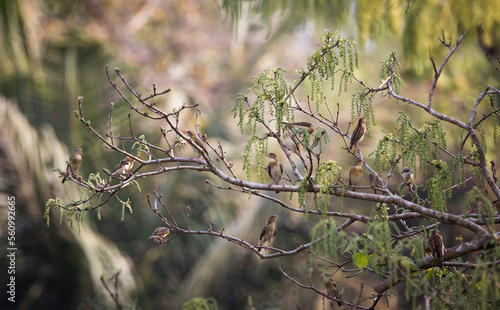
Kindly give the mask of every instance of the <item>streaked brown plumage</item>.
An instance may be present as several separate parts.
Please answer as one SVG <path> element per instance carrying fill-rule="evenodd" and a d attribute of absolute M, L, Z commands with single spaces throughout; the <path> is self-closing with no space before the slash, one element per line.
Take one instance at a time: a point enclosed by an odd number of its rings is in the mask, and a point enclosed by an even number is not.
<path fill-rule="evenodd" d="M 159 227 L 155 229 L 155 230 L 152 234 L 148 239 L 154 239 L 155 242 L 162 244 L 162 243 L 166 243 L 166 241 L 170 233 L 170 230 L 166 227 Z"/>
<path fill-rule="evenodd" d="M 128 156 L 125 159 L 121 160 L 119 164 L 115 167 L 111 173 L 111 175 L 114 175 L 119 174 L 119 175 L 127 173 L 132 169 L 133 165 L 135 160 L 132 157 Z"/>
<path fill-rule="evenodd" d="M 309 134 L 311 134 L 313 133 L 315 129 L 314 128 L 310 122 L 298 122 L 290 123 L 282 122 L 289 127 L 295 129 L 299 129 L 297 128 L 302 127 L 306 129 Z"/>
<path fill-rule="evenodd" d="M 349 185 L 352 186 L 358 186 L 360 185 L 363 178 L 363 170 L 362 166 L 365 161 L 357 158 L 349 172 Z"/>
<path fill-rule="evenodd" d="M 442 267 L 444 255 L 444 250 L 445 250 L 442 237 L 436 230 L 433 230 L 430 237 L 429 236 L 428 245 L 432 255 L 433 256 L 437 259 L 437 265 L 438 267 Z"/>
<path fill-rule="evenodd" d="M 267 221 L 267 223 L 263 228 L 260 235 L 259 240 L 259 247 L 258 252 L 260 252 L 265 243 L 268 242 L 268 246 L 272 248 L 271 243 L 272 238 L 276 235 L 277 230 L 276 225 L 276 221 L 278 220 L 278 216 L 276 215 L 272 215 L 274 216 L 269 217 Z"/>
<path fill-rule="evenodd" d="M 205 149 L 201 141 L 199 140 L 194 132 L 190 130 L 183 131 L 183 133 L 189 137 L 193 142 L 203 150 L 205 150 Z M 200 152 L 193 146 L 191 145 L 192 148 L 194 152 L 199 154 L 199 156 L 201 156 Z"/>
<path fill-rule="evenodd" d="M 379 179 L 377 177 L 376 178 L 374 174 L 370 173 L 369 176 L 370 183 L 371 185 L 374 189 L 374 193 L 377 194 L 377 189 L 375 188 L 380 188 L 381 186 Z"/>
<path fill-rule="evenodd" d="M 63 178 L 62 183 L 64 183 L 69 176 L 69 175 L 73 175 L 77 171 L 81 164 L 82 160 L 82 149 L 78 148 L 75 152 L 70 158 L 68 162 L 65 175 Z"/>
<path fill-rule="evenodd" d="M 327 291 L 327 295 L 332 298 L 340 299 L 340 298 L 337 285 L 335 281 L 334 281 L 332 277 L 330 277 L 327 282 L 326 281 L 325 287 Z M 342 302 L 339 300 L 337 300 L 337 302 L 338 306 L 342 306 Z"/>
<path fill-rule="evenodd" d="M 352 150 L 353 146 L 357 145 L 358 143 L 362 141 L 366 132 L 365 117 L 364 119 L 363 117 L 359 119 L 358 124 L 354 130 L 351 137 L 351 141 L 349 149 Z"/>
<path fill-rule="evenodd" d="M 279 185 L 281 184 L 283 169 L 283 165 L 278 160 L 278 158 L 276 154 L 272 152 L 271 152 L 266 155 L 270 158 L 269 163 L 266 169 L 274 184 Z M 276 191 L 277 194 L 280 191 Z"/>

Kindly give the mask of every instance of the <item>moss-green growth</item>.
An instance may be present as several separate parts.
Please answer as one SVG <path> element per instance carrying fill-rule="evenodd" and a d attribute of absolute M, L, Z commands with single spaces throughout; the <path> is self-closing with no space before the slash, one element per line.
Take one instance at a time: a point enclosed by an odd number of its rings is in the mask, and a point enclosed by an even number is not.
<path fill-rule="evenodd" d="M 466 197 L 467 198 L 466 203 L 468 209 L 473 210 L 477 210 L 477 212 L 481 218 L 486 220 L 488 227 L 491 231 L 495 231 L 493 226 L 495 223 L 495 215 L 496 211 L 497 211 L 488 198 L 488 197 L 484 196 L 483 192 L 477 187 L 473 187 L 470 191 L 467 192 Z"/>
<path fill-rule="evenodd" d="M 377 274 L 381 275 L 388 271 L 395 276 L 397 275 L 396 268 L 397 268 L 396 264 L 398 260 L 393 256 L 398 253 L 395 253 L 392 247 L 391 232 L 388 220 L 388 208 L 386 204 L 377 204 L 372 212 L 371 217 L 375 220 L 367 224 L 366 232 L 363 236 L 362 249 L 363 253 L 370 253 L 370 265 Z"/>
<path fill-rule="evenodd" d="M 342 167 L 336 162 L 331 160 L 326 163 L 320 163 L 317 168 L 315 178 L 314 180 L 315 184 L 321 186 L 320 190 L 317 195 L 316 200 L 316 204 L 317 208 L 321 211 L 323 218 L 326 218 L 327 209 L 330 204 L 330 196 L 329 194 L 333 185 L 341 184 L 344 189 L 345 186 L 342 181 Z M 342 208 L 342 202 L 341 204 L 341 210 Z"/>
<path fill-rule="evenodd" d="M 337 222 L 330 218 L 322 220 L 311 229 L 311 240 L 315 240 L 323 236 L 325 236 L 319 241 L 311 246 L 311 250 L 312 252 L 324 257 L 331 261 L 337 261 L 339 253 L 343 251 L 351 241 L 346 232 L 342 230 L 337 230 Z M 310 269 L 311 271 L 315 261 L 314 255 L 310 255 Z M 324 266 L 324 273 L 328 273 L 328 266 Z"/>
<path fill-rule="evenodd" d="M 335 75 L 338 71 L 342 72 L 340 79 L 339 94 L 347 89 L 347 86 L 352 80 L 354 70 L 358 65 L 358 53 L 356 43 L 350 40 L 341 37 L 338 32 L 327 31 L 320 37 L 320 41 L 316 50 L 308 59 L 307 67 L 309 71 L 303 70 L 299 70 L 300 78 L 307 74 L 311 85 L 311 99 L 316 102 L 316 108 L 319 109 L 320 105 L 323 101 L 324 95 L 323 83 L 327 80 L 331 80 L 331 88 L 333 91 L 335 84 Z M 340 64 L 340 59 L 342 59 L 342 67 L 339 68 Z M 333 51 L 337 48 L 338 55 Z"/>
<path fill-rule="evenodd" d="M 456 183 L 460 186 L 460 185 L 464 185 L 465 187 L 465 161 L 461 153 L 458 153 L 457 155 L 450 158 L 448 162 L 449 169 L 452 171 L 457 171 L 457 179 Z"/>
<path fill-rule="evenodd" d="M 121 217 L 121 221 L 124 221 L 125 215 L 125 211 L 127 208 L 132 215 L 133 211 L 131 205 L 130 200 L 128 197 L 126 201 L 120 201 L 122 208 Z"/>
<path fill-rule="evenodd" d="M 383 138 L 379 139 L 376 150 L 369 155 L 371 156 L 375 153 L 375 165 L 378 173 L 381 174 L 383 169 L 387 168 L 390 164 L 396 161 L 398 147 L 397 149 L 398 144 L 395 135 L 392 133 L 386 133 Z"/>
<path fill-rule="evenodd" d="M 203 298 L 195 297 L 188 301 L 183 304 L 182 309 L 183 310 L 217 310 L 218 306 L 216 300 L 212 298 Z"/>
<path fill-rule="evenodd" d="M 359 91 L 354 93 L 352 97 L 351 106 L 351 122 L 355 122 L 355 115 L 362 115 L 366 118 L 366 123 L 368 134 L 370 130 L 371 124 L 375 125 L 375 121 L 374 112 L 372 104 L 373 97 L 376 93 L 364 91 Z"/>
<path fill-rule="evenodd" d="M 246 179 L 251 181 L 252 173 L 255 173 L 262 183 L 263 182 L 265 174 L 263 169 L 260 169 L 265 166 L 265 160 L 267 152 L 268 146 L 268 140 L 263 138 L 262 139 L 254 136 L 249 139 L 245 148 L 244 155 L 244 166 L 243 168 L 246 174 Z M 252 152 L 255 152 L 255 161 L 252 166 L 251 158 Z M 256 169 L 253 167 L 259 167 Z"/>
<path fill-rule="evenodd" d="M 428 198 L 430 205 L 434 210 L 442 212 L 446 212 L 446 198 L 449 198 L 451 195 L 452 178 L 452 174 L 448 167 L 447 163 L 441 160 L 432 160 L 431 165 L 434 169 L 432 176 L 428 179 L 426 183 L 426 187 L 428 191 Z"/>
<path fill-rule="evenodd" d="M 305 210 L 304 220 L 307 221 L 309 217 L 309 208 L 307 199 L 308 197 L 308 192 L 307 190 L 309 186 L 309 180 L 306 178 L 304 178 L 300 185 L 298 193 L 298 202 L 299 206 L 303 206 Z"/>
<path fill-rule="evenodd" d="M 148 146 L 149 144 L 144 135 L 142 135 L 138 137 L 139 141 L 135 141 L 131 148 L 134 150 L 136 150 L 136 156 L 139 157 L 140 157 L 141 154 L 144 153 L 147 155 L 148 155 L 149 148 Z"/>

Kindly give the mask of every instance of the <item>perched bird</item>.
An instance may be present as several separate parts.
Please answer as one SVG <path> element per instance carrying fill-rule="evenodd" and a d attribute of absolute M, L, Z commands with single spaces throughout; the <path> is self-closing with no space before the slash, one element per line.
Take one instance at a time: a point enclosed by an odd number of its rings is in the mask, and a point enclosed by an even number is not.
<path fill-rule="evenodd" d="M 409 185 L 413 183 L 413 175 L 408 167 L 404 167 L 402 171 L 402 176 L 404 180 L 404 184 Z"/>
<path fill-rule="evenodd" d="M 62 183 L 64 183 L 70 174 L 73 175 L 77 171 L 81 164 L 82 160 L 82 149 L 78 148 L 75 152 L 70 158 L 68 162 L 65 175 L 63 178 Z"/>
<path fill-rule="evenodd" d="M 185 131 L 182 132 L 185 134 L 189 137 L 190 141 L 191 140 L 198 146 L 203 150 L 205 150 L 204 146 L 203 145 L 199 139 L 198 139 L 193 131 L 189 130 Z M 192 148 L 195 153 L 199 153 L 199 152 L 193 145 Z M 199 155 L 201 155 L 200 153 Z"/>
<path fill-rule="evenodd" d="M 279 162 L 276 154 L 272 152 L 271 152 L 266 155 L 270 158 L 269 163 L 266 169 L 268 171 L 269 175 L 274 183 L 274 184 L 279 185 L 281 184 L 283 169 L 283 164 Z M 280 191 L 276 191 L 277 194 Z"/>
<path fill-rule="evenodd" d="M 203 134 L 202 136 L 202 140 L 205 142 L 209 141 L 208 140 L 208 138 L 207 134 Z"/>
<path fill-rule="evenodd" d="M 349 185 L 352 186 L 358 186 L 360 185 L 363 178 L 363 168 L 362 166 L 365 161 L 357 158 L 349 172 Z"/>
<path fill-rule="evenodd" d="M 314 128 L 310 122 L 300 122 L 290 123 L 282 122 L 289 127 L 294 129 L 298 129 L 300 127 L 304 127 L 310 135 L 311 134 L 313 133 L 315 129 Z"/>
<path fill-rule="evenodd" d="M 128 173 L 132 168 L 135 160 L 132 157 L 128 156 L 125 159 L 121 160 L 119 164 L 114 168 L 111 174 L 111 175 L 122 174 Z"/>
<path fill-rule="evenodd" d="M 170 233 L 170 230 L 166 227 L 159 227 L 155 229 L 155 230 L 152 234 L 148 239 L 154 239 L 155 242 L 160 243 L 160 244 L 164 242 L 166 243 L 166 241 Z"/>
<path fill-rule="evenodd" d="M 332 298 L 340 299 L 340 298 L 336 282 L 333 279 L 333 277 L 330 277 L 327 282 L 326 281 L 325 287 L 327 291 L 327 295 Z M 337 300 L 337 302 L 338 306 L 342 306 L 342 302 L 339 300 Z"/>
<path fill-rule="evenodd" d="M 353 146 L 357 145 L 358 143 L 362 141 L 366 132 L 365 117 L 364 119 L 363 117 L 359 119 L 358 124 L 354 130 L 351 137 L 351 141 L 349 149 L 352 150 Z"/>
<path fill-rule="evenodd" d="M 267 223 L 263 228 L 260 235 L 259 240 L 259 247 L 258 252 L 260 252 L 265 243 L 268 242 L 268 246 L 272 248 L 271 243 L 272 238 L 276 235 L 277 230 L 276 225 L 276 221 L 278 220 L 278 216 L 276 215 L 272 215 L 274 216 L 269 217 L 267 221 Z"/>
<path fill-rule="evenodd" d="M 377 194 L 377 189 L 375 188 L 380 188 L 381 185 L 379 180 L 374 174 L 370 173 L 369 176 L 370 183 L 371 185 L 374 189 L 374 193 Z"/>
<path fill-rule="evenodd" d="M 444 248 L 442 236 L 435 230 L 433 230 L 428 240 L 428 246 L 431 252 L 432 256 L 434 256 L 437 260 L 437 265 L 438 267 L 442 267 L 444 255 Z"/>
<path fill-rule="evenodd" d="M 300 152 L 299 145 L 300 142 L 298 141 L 297 140 L 289 130 L 285 130 L 283 133 L 284 142 L 288 149 L 294 153 L 299 156 L 303 164 L 306 166 L 305 162 Z"/>

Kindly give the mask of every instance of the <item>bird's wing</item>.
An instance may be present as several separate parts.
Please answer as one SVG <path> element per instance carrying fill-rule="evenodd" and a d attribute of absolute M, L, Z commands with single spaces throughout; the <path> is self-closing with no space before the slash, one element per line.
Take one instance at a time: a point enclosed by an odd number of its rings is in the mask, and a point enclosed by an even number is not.
<path fill-rule="evenodd" d="M 269 165 L 265 168 L 267 170 L 269 177 L 271 177 L 272 180 L 272 176 L 271 172 L 272 168 L 271 169 L 271 164 L 267 164 Z"/>
<path fill-rule="evenodd" d="M 262 230 L 260 235 L 259 240 L 263 240 L 262 239 L 264 236 L 267 230 L 267 226 L 268 225 L 264 226 Z"/>

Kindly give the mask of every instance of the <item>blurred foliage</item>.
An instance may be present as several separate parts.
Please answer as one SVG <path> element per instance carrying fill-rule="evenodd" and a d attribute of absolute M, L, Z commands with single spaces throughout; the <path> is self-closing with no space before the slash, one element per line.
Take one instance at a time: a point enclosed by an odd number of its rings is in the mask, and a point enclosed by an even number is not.
<path fill-rule="evenodd" d="M 331 28 L 336 29 L 344 27 L 354 15 L 356 23 L 356 41 L 363 46 L 369 41 L 373 41 L 385 36 L 386 32 L 400 37 L 404 52 L 405 60 L 422 76 L 424 68 L 428 66 L 426 57 L 431 51 L 433 55 L 444 55 L 436 38 L 442 30 L 449 37 L 458 37 L 463 31 L 468 31 L 483 51 L 495 58 L 500 56 L 500 15 L 495 13 L 500 11 L 500 1 L 496 0 L 492 1 L 484 0 L 476 1 L 472 7 L 468 1 L 425 1 L 409 0 L 405 1 L 389 0 L 317 1 L 300 0 L 296 1 L 270 1 L 260 0 L 252 1 L 224 0 L 222 5 L 229 13 L 232 18 L 234 26 L 237 27 L 237 21 L 243 17 L 244 7 L 271 29 L 273 20 L 278 12 L 285 20 L 294 20 L 294 25 L 303 25 L 311 21 L 318 29 Z M 307 16 L 315 16 L 310 20 Z"/>
<path fill-rule="evenodd" d="M 217 303 L 213 298 L 206 298 L 208 299 L 200 298 L 194 298 L 189 301 L 183 304 L 182 310 L 218 310 Z"/>

